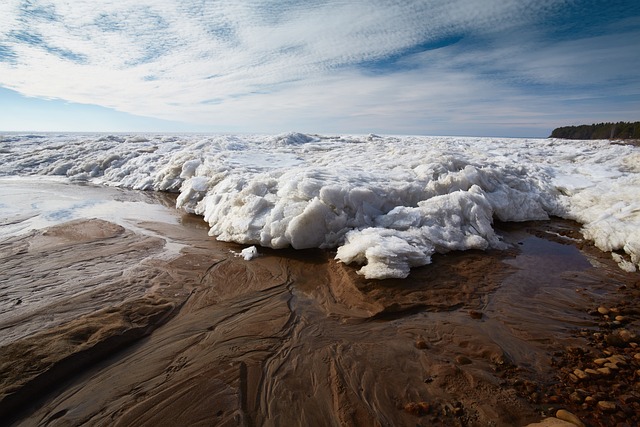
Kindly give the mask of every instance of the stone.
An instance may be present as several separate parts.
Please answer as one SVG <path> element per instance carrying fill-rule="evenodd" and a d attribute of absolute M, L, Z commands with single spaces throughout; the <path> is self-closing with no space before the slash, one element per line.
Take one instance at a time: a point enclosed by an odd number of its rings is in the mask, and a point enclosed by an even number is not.
<path fill-rule="evenodd" d="M 470 317 L 474 319 L 480 319 L 483 317 L 483 313 L 475 310 L 470 310 L 469 313 Z"/>
<path fill-rule="evenodd" d="M 636 336 L 631 332 L 625 329 L 622 329 L 618 331 L 618 335 L 621 340 L 626 343 L 631 342 L 629 341 L 635 340 Z"/>
<path fill-rule="evenodd" d="M 606 367 L 612 370 L 617 370 L 619 369 L 617 365 L 617 364 L 608 362 L 603 366 Z"/>
<path fill-rule="evenodd" d="M 427 349 L 428 347 L 426 341 L 422 340 L 417 340 L 415 344 L 415 347 L 418 349 Z"/>
<path fill-rule="evenodd" d="M 597 310 L 599 314 L 605 315 L 609 314 L 610 310 L 602 306 L 600 306 Z"/>
<path fill-rule="evenodd" d="M 619 355 L 614 355 L 609 357 L 606 359 L 612 363 L 614 363 L 620 365 L 626 365 L 626 361 L 624 357 Z"/>
<path fill-rule="evenodd" d="M 638 398 L 637 397 L 630 394 L 623 394 L 618 397 L 618 400 L 625 405 L 629 405 L 629 404 L 634 402 L 638 402 Z"/>
<path fill-rule="evenodd" d="M 616 410 L 616 406 L 615 402 L 609 401 L 599 401 L 597 404 L 598 409 L 605 412 L 609 412 L 614 411 Z"/>
<path fill-rule="evenodd" d="M 637 354 L 633 354 L 635 355 L 633 356 L 635 360 L 640 360 L 640 353 L 635 353 Z"/>
<path fill-rule="evenodd" d="M 595 359 L 594 362 L 595 364 L 601 366 L 607 363 L 607 359 L 603 358 L 597 358 L 599 359 Z"/>
<path fill-rule="evenodd" d="M 566 421 L 559 419 L 555 417 L 550 417 L 544 419 L 540 422 L 528 424 L 528 425 L 524 427 L 575 427 L 575 425 Z"/>
<path fill-rule="evenodd" d="M 583 402 L 583 400 L 579 393 L 578 392 L 574 392 L 569 395 L 569 399 L 573 402 L 579 404 Z M 560 401 L 560 399 L 558 399 L 554 402 L 550 397 L 549 401 L 553 403 L 556 403 Z M 556 415 L 558 418 L 565 419 L 563 418 L 562 418 Z M 555 397 L 557 396 L 552 396 L 552 398 Z"/>
<path fill-rule="evenodd" d="M 619 315 L 615 317 L 615 321 L 622 322 L 623 322 L 627 319 L 623 316 Z"/>
<path fill-rule="evenodd" d="M 580 369 L 575 369 L 573 372 L 573 373 L 578 379 L 583 380 L 587 378 L 588 378 L 588 374 L 582 370 Z"/>
<path fill-rule="evenodd" d="M 588 368 L 584 370 L 584 372 L 590 375 L 596 376 L 601 374 L 597 371 L 597 370 L 589 368 Z"/>
<path fill-rule="evenodd" d="M 585 427 L 585 425 L 577 416 L 567 410 L 561 409 L 556 412 L 556 418 L 566 421 L 576 426 L 581 427 Z"/>
<path fill-rule="evenodd" d="M 596 399 L 595 398 L 591 396 L 587 396 L 584 400 L 585 404 L 592 405 L 596 403 Z"/>
<path fill-rule="evenodd" d="M 430 404 L 426 402 L 412 402 L 405 405 L 404 408 L 405 412 L 420 417 L 425 415 L 429 413 L 430 409 Z"/>
<path fill-rule="evenodd" d="M 598 368 L 597 371 L 602 375 L 603 375 L 607 376 L 611 374 L 611 372 L 610 368 L 606 367 L 601 367 L 603 368 Z"/>

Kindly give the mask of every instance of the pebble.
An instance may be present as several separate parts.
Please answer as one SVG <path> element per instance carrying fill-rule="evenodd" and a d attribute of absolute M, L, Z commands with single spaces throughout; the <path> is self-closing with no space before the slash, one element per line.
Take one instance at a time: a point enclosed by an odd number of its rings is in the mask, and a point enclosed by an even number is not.
<path fill-rule="evenodd" d="M 528 425 L 524 427 L 574 427 L 574 424 L 568 422 L 563 420 L 561 420 L 555 417 L 550 417 L 542 420 L 540 422 L 528 424 Z"/>
<path fill-rule="evenodd" d="M 615 320 L 619 322 L 623 322 L 627 319 L 623 316 L 619 315 L 615 317 Z"/>
<path fill-rule="evenodd" d="M 579 393 L 578 392 L 574 392 L 569 395 L 569 399 L 573 402 L 579 404 L 583 402 L 583 400 Z M 554 402 L 550 397 L 549 401 L 553 403 L 557 403 L 560 402 L 560 398 L 559 398 Z"/>
<path fill-rule="evenodd" d="M 636 338 L 635 334 L 634 334 L 629 331 L 625 329 L 621 329 L 618 333 L 618 335 L 623 342 L 627 343 Z"/>
<path fill-rule="evenodd" d="M 418 340 L 417 342 L 416 340 L 415 347 L 418 349 L 427 349 L 428 347 L 427 343 L 423 340 Z"/>
<path fill-rule="evenodd" d="M 404 409 L 406 412 L 416 416 L 423 416 L 430 412 L 430 404 L 426 402 L 412 402 L 405 405 Z"/>
<path fill-rule="evenodd" d="M 640 360 L 640 353 L 637 353 L 633 355 L 634 359 L 639 360 Z"/>
<path fill-rule="evenodd" d="M 619 369 L 617 365 L 618 364 L 612 363 L 607 363 L 603 366 L 613 370 L 617 370 Z"/>
<path fill-rule="evenodd" d="M 480 319 L 483 317 L 483 313 L 475 310 L 470 310 L 469 313 L 470 317 L 474 319 Z"/>
<path fill-rule="evenodd" d="M 575 369 L 573 372 L 573 373 L 577 378 L 582 380 L 588 378 L 588 374 L 584 371 L 580 369 Z"/>
<path fill-rule="evenodd" d="M 601 306 L 597 309 L 598 313 L 599 313 L 603 315 L 607 315 L 610 312 L 609 309 L 606 308 L 602 306 Z"/>
<path fill-rule="evenodd" d="M 618 398 L 620 402 L 621 402 L 625 405 L 629 405 L 630 403 L 637 402 L 638 400 L 638 398 L 632 395 L 628 394 L 623 394 L 625 395 L 620 395 Z"/>
<path fill-rule="evenodd" d="M 591 405 L 595 403 L 596 401 L 596 399 L 595 398 L 591 396 L 587 396 L 584 401 L 586 404 Z"/>
<path fill-rule="evenodd" d="M 607 363 L 607 359 L 603 358 L 597 358 L 599 359 L 595 359 L 594 362 L 595 364 L 601 366 Z"/>
<path fill-rule="evenodd" d="M 621 365 L 626 365 L 626 361 L 624 357 L 619 355 L 614 355 L 609 357 L 606 359 L 612 363 L 615 363 Z"/>
<path fill-rule="evenodd" d="M 567 410 L 561 409 L 556 412 L 556 418 L 569 422 L 579 427 L 585 427 L 585 425 L 577 416 Z"/>
<path fill-rule="evenodd" d="M 601 374 L 597 371 L 593 369 L 589 368 L 588 368 L 584 370 L 584 372 L 590 375 L 594 375 L 596 376 Z"/>
<path fill-rule="evenodd" d="M 614 402 L 608 401 L 599 401 L 597 404 L 598 409 L 599 409 L 603 411 L 615 411 L 616 409 L 616 405 Z"/>
<path fill-rule="evenodd" d="M 602 367 L 604 368 L 598 368 L 597 370 L 600 374 L 605 375 L 607 376 L 611 374 L 611 372 L 610 368 L 606 367 Z"/>

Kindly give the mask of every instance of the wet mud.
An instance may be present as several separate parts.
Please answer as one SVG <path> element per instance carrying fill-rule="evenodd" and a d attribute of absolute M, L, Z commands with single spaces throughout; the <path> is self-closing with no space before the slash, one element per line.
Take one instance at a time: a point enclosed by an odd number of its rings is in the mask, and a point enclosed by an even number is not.
<path fill-rule="evenodd" d="M 435 256 L 433 264 L 414 270 L 406 280 L 368 281 L 357 275 L 354 268 L 335 262 L 331 251 L 259 250 L 260 256 L 248 262 L 235 255 L 242 246 L 218 242 L 207 236 L 202 220 L 185 214 L 178 223 L 138 222 L 136 232 L 103 220 L 81 219 L 0 241 L 2 309 L 0 316 L 0 418 L 14 425 L 158 426 L 163 425 L 281 426 L 298 425 L 380 426 L 419 425 L 527 425 L 566 408 L 593 425 L 616 419 L 616 411 L 589 418 L 598 408 L 570 400 L 570 390 L 578 388 L 567 375 L 567 367 L 578 362 L 568 348 L 594 349 L 603 342 L 593 337 L 604 327 L 612 329 L 594 309 L 626 299 L 624 328 L 634 334 L 638 327 L 638 273 L 623 273 L 610 258 L 581 241 L 578 225 L 565 221 L 497 225 L 510 249 L 505 251 L 451 253 Z M 630 406 L 638 392 L 638 373 L 629 369 L 626 395 Z M 635 337 L 622 344 L 628 358 L 634 359 Z"/>

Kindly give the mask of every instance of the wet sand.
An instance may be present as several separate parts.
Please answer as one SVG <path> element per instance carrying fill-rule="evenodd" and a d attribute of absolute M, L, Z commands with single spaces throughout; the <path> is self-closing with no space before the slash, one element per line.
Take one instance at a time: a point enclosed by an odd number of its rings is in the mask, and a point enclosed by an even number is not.
<path fill-rule="evenodd" d="M 634 419 L 628 413 L 639 408 L 640 360 L 635 359 L 639 318 L 639 273 L 624 273 L 606 255 L 581 241 L 577 224 L 561 220 L 497 226 L 511 250 L 486 252 L 473 251 L 435 256 L 433 264 L 414 270 L 406 280 L 368 281 L 355 274 L 355 268 L 334 262 L 332 251 L 260 250 L 260 257 L 247 262 L 233 254 L 244 247 L 210 239 L 202 219 L 173 212 L 177 221 L 132 221 L 120 225 L 105 219 L 77 218 L 30 232 L 0 238 L 0 258 L 4 268 L 0 274 L 0 418 L 14 425 L 156 425 L 243 425 L 254 426 L 325 425 L 373 426 L 428 425 L 528 425 L 567 408 L 589 425 L 609 425 Z M 618 364 L 628 378 L 573 379 L 570 374 L 608 352 L 624 358 L 626 365 Z M 617 405 L 612 410 L 597 407 L 603 393 Z M 614 313 L 599 314 L 598 307 L 610 307 L 625 318 L 616 324 Z M 622 329 L 630 334 L 615 341 Z"/>

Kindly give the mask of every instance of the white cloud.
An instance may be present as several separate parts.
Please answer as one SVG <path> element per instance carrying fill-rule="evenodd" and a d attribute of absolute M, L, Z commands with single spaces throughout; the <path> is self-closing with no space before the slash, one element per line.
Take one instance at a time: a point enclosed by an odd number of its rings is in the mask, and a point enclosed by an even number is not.
<path fill-rule="evenodd" d="M 603 36 L 551 45 L 530 24 L 558 11 L 564 2 L 503 0 L 465 1 L 373 1 L 365 2 L 319 1 L 303 6 L 292 2 L 182 1 L 121 0 L 97 1 L 32 1 L 29 11 L 18 1 L 5 1 L 0 7 L 0 45 L 13 51 L 15 59 L 0 61 L 0 85 L 30 96 L 56 98 L 82 103 L 97 104 L 135 114 L 225 127 L 246 125 L 249 130 L 279 130 L 306 123 L 343 124 L 351 129 L 382 126 L 390 130 L 417 129 L 420 123 L 488 120 L 500 112 L 506 121 L 539 116 L 534 109 L 517 103 L 522 96 L 516 85 L 518 79 L 539 84 L 574 84 L 576 71 L 587 70 L 580 79 L 585 85 L 613 79 L 629 79 L 632 71 L 615 69 L 611 64 L 631 46 L 631 42 L 616 48 L 617 37 Z M 457 36 L 470 40 L 482 40 L 484 49 L 471 49 L 467 43 L 404 57 L 412 48 Z M 607 61 L 603 65 L 583 54 L 584 49 L 601 52 Z M 369 73 L 360 66 L 364 63 L 387 67 L 383 73 Z M 498 38 L 500 34 L 516 35 L 522 27 L 521 40 Z M 25 35 L 32 37 L 32 43 L 25 42 Z"/>

